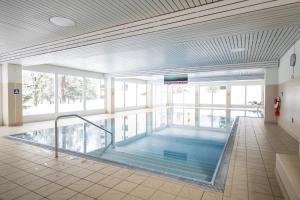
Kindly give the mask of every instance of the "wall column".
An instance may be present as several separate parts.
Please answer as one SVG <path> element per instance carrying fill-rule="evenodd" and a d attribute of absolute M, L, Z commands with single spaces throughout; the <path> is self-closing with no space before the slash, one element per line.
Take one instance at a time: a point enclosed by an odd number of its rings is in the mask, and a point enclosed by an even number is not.
<path fill-rule="evenodd" d="M 115 79 L 111 77 L 110 77 L 106 79 L 106 113 L 112 114 L 115 113 Z"/>
<path fill-rule="evenodd" d="M 2 79 L 3 83 L 2 87 L 3 97 L 3 124 L 6 126 L 16 126 L 21 125 L 23 124 L 22 103 L 22 66 L 18 64 L 11 64 L 7 63 L 2 65 Z"/>
<path fill-rule="evenodd" d="M 2 66 L 0 63 L 0 126 L 4 125 L 3 124 L 3 106 L 2 108 L 3 104 L 2 102 L 3 98 L 2 91 L 3 86 L 2 75 Z"/>
<path fill-rule="evenodd" d="M 264 121 L 266 122 L 273 123 L 277 123 L 277 120 L 274 114 L 274 106 L 273 101 L 278 95 L 278 68 L 269 68 L 265 69 L 265 87 L 264 92 L 265 90 L 264 105 Z"/>

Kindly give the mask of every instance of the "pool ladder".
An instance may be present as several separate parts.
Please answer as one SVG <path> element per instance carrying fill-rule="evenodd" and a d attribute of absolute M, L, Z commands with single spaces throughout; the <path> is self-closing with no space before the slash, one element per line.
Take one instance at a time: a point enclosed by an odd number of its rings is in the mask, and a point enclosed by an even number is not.
<path fill-rule="evenodd" d="M 55 120 L 55 158 L 59 157 L 58 156 L 58 128 L 57 123 L 59 119 L 72 117 L 76 117 L 96 127 L 102 130 L 111 135 L 111 140 L 109 145 L 105 147 L 103 153 L 113 144 L 113 133 L 98 125 L 80 116 L 76 114 L 70 114 L 66 115 L 62 115 L 58 116 Z"/>

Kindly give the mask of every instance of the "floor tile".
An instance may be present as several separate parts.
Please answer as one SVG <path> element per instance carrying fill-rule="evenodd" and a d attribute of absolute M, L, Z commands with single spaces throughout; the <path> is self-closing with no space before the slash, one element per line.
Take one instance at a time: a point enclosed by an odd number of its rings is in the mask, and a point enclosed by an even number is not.
<path fill-rule="evenodd" d="M 75 191 L 80 192 L 88 188 L 93 185 L 95 184 L 91 182 L 83 179 L 81 179 L 68 186 L 68 188 L 69 188 Z"/>
<path fill-rule="evenodd" d="M 96 173 L 93 173 L 88 176 L 83 179 L 85 179 L 92 182 L 97 183 L 104 179 L 107 175 L 102 174 L 98 172 L 94 172 Z"/>
<path fill-rule="evenodd" d="M 82 192 L 83 194 L 87 194 L 86 195 L 91 197 L 96 198 L 103 194 L 110 189 L 106 187 L 103 187 L 105 186 L 95 184 L 95 185 L 92 186 Z"/>
<path fill-rule="evenodd" d="M 58 191 L 62 189 L 63 189 L 63 187 L 59 185 L 54 183 L 50 183 L 50 184 L 44 186 L 34 191 L 35 192 L 42 196 L 46 197 L 53 193 Z"/>
<path fill-rule="evenodd" d="M 118 184 L 115 187 L 114 185 L 114 189 L 122 192 L 127 193 L 131 192 L 132 190 L 138 186 L 138 184 L 126 181 L 122 181 L 122 182 Z"/>
<path fill-rule="evenodd" d="M 110 189 L 110 190 L 106 192 L 102 195 L 99 197 L 97 198 L 100 200 L 119 200 L 123 198 L 123 196 L 124 198 L 126 194 L 122 192 L 112 189 Z"/>
<path fill-rule="evenodd" d="M 183 184 L 182 183 L 178 183 L 166 181 L 167 182 L 162 183 L 164 184 L 159 188 L 159 190 L 172 194 L 176 195 L 180 192 L 183 187 Z"/>
<path fill-rule="evenodd" d="M 101 180 L 100 180 L 98 184 L 102 185 L 109 188 L 112 188 L 116 185 L 122 181 L 122 179 L 117 178 L 110 176 L 109 176 L 105 178 Z"/>
<path fill-rule="evenodd" d="M 41 196 L 33 192 L 28 192 L 30 193 L 27 193 L 17 198 L 16 200 L 40 200 L 44 198 L 44 197 Z"/>
<path fill-rule="evenodd" d="M 66 188 L 63 189 L 58 191 L 54 193 L 47 197 L 48 199 L 55 200 L 66 200 L 70 198 L 76 194 L 76 192 Z"/>
<path fill-rule="evenodd" d="M 141 186 L 136 187 L 133 191 L 130 192 L 131 195 L 144 199 L 148 199 L 149 198 L 154 194 L 155 190 L 151 188 L 143 186 L 139 185 Z"/>

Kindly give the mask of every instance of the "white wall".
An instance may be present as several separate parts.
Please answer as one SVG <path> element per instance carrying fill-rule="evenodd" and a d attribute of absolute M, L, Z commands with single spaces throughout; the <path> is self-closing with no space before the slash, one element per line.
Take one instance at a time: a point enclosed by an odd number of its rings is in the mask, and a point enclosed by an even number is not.
<path fill-rule="evenodd" d="M 296 78 L 300 77 L 300 39 L 281 57 L 280 62 L 280 63 L 278 71 L 278 80 L 279 84 L 280 84 L 292 79 L 291 78 L 293 69 L 292 68 L 290 65 L 290 57 L 292 53 L 296 53 L 297 61 L 296 60 L 295 72 L 294 77 Z"/>
<path fill-rule="evenodd" d="M 300 142 L 300 107 L 299 103 L 300 97 L 300 39 L 280 58 L 280 64 L 278 72 L 279 83 L 278 94 L 281 98 L 281 111 L 280 109 L 281 114 L 278 120 L 278 124 L 284 129 L 292 136 Z M 297 58 L 295 68 L 294 79 L 291 78 L 292 74 L 292 68 L 290 65 L 290 57 L 292 53 L 296 53 Z"/>

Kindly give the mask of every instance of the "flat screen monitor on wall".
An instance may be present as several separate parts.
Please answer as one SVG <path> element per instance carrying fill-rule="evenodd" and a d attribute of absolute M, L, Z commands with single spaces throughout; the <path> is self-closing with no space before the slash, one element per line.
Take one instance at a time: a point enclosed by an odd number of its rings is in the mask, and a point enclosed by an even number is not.
<path fill-rule="evenodd" d="M 186 74 L 177 74 L 175 75 L 164 75 L 164 84 L 187 84 L 188 82 L 188 75 Z"/>

